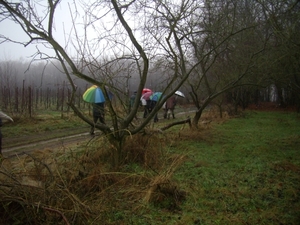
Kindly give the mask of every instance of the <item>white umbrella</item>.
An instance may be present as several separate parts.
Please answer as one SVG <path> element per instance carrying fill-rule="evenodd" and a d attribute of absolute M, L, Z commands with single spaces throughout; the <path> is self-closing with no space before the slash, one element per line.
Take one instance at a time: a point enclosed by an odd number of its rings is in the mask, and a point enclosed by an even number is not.
<path fill-rule="evenodd" d="M 176 90 L 175 95 L 177 95 L 184 98 L 185 96 L 181 91 L 177 91 Z"/>
<path fill-rule="evenodd" d="M 0 112 L 0 117 L 1 119 L 5 119 L 9 120 L 13 122 L 13 119 L 12 118 L 1 111 Z"/>

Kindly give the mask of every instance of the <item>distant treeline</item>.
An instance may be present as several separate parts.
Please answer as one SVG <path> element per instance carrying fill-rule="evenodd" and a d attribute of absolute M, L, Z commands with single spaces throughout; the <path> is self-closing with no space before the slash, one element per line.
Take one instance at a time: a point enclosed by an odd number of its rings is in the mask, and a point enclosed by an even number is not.
<path fill-rule="evenodd" d="M 37 110 L 53 110 L 65 112 L 70 110 L 68 103 L 71 97 L 71 88 L 63 73 L 59 69 L 59 64 L 55 67 L 40 63 L 27 69 L 25 63 L 15 62 L 7 61 L 9 62 L 0 62 L 0 108 L 6 112 L 32 116 Z M 239 86 L 225 92 L 211 102 L 221 107 L 222 104 L 231 104 L 236 107 L 240 106 L 245 108 L 250 104 L 259 104 L 259 102 L 275 102 L 282 107 L 296 105 L 300 112 L 300 106 L 299 93 L 290 85 L 283 85 L 283 83 L 276 84 L 266 84 L 265 87 L 251 86 Z M 111 87 L 115 88 L 113 92 L 115 99 L 122 100 L 126 107 L 126 98 L 129 98 L 132 93 L 137 90 L 139 80 L 137 75 L 132 72 L 127 74 L 121 72 L 110 79 Z M 78 108 L 85 109 L 91 105 L 83 101 L 82 96 L 84 92 L 91 84 L 74 77 L 74 82 L 77 87 L 75 98 L 73 102 Z M 163 71 L 159 70 L 151 73 L 145 86 L 155 91 L 163 91 L 166 83 L 163 79 Z M 184 99 L 179 99 L 181 104 L 189 103 L 193 105 L 193 99 L 190 95 L 191 90 L 189 86 L 184 84 L 180 89 L 186 96 Z M 204 99 L 208 96 L 199 94 L 199 99 Z M 199 89 L 200 92 L 206 89 Z"/>
<path fill-rule="evenodd" d="M 31 85 L 24 85 L 20 87 L 9 88 L 5 86 L 1 89 L 1 97 L 0 99 L 1 109 L 7 112 L 18 114 L 22 114 L 32 116 L 36 112 L 40 110 L 53 110 L 65 112 L 71 110 L 67 103 L 71 100 L 71 90 L 63 81 L 63 85 L 59 86 L 56 88 L 43 88 L 45 89 L 29 86 Z M 77 91 L 75 98 L 75 104 L 80 108 L 85 108 L 90 105 L 82 100 L 82 95 L 84 91 L 80 87 Z"/>

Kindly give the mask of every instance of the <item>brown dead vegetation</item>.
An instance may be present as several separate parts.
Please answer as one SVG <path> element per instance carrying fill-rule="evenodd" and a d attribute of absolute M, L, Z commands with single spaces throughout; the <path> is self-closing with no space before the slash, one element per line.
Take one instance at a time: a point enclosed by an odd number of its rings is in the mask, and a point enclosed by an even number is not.
<path fill-rule="evenodd" d="M 246 108 L 249 110 L 267 111 L 291 111 L 296 112 L 297 110 L 296 106 L 280 106 L 278 103 L 274 102 L 260 102 L 257 104 L 251 104 Z"/>
<path fill-rule="evenodd" d="M 110 160 L 112 148 L 101 136 L 93 138 L 87 145 L 79 146 L 74 150 L 66 147 L 56 152 L 49 148 L 31 152 L 17 158 L 2 159 L 0 173 L 0 211 L 3 212 L 0 224 L 17 224 L 21 221 L 30 224 L 89 224 L 89 220 L 97 224 L 109 219 L 112 210 L 117 208 L 122 211 L 131 211 L 142 209 L 146 205 L 151 204 L 164 210 L 178 211 L 187 194 L 184 190 L 180 190 L 179 186 L 172 178 L 174 172 L 186 159 L 183 148 L 182 154 L 171 154 L 165 150 L 171 148 L 182 140 L 210 140 L 209 128 L 214 123 L 220 123 L 229 118 L 227 115 L 220 119 L 217 111 L 213 108 L 203 115 L 199 125 L 201 129 L 197 130 L 187 129 L 185 124 L 174 132 L 159 132 L 149 129 L 142 133 L 129 137 L 124 147 L 122 166 L 116 171 L 111 168 Z"/>
<path fill-rule="evenodd" d="M 185 160 L 183 155 L 172 156 L 163 151 L 164 147 L 172 142 L 171 138 L 154 132 L 150 135 L 140 134 L 129 138 L 124 149 L 124 161 L 119 171 L 113 171 L 109 165 L 110 151 L 109 146 L 102 140 L 92 141 L 88 146 L 83 146 L 75 151 L 66 148 L 60 151 L 54 151 L 47 149 L 32 152 L 17 158 L 2 159 L 0 173 L 0 209 L 2 213 L 0 224 L 16 224 L 20 221 L 30 224 L 87 224 L 90 219 L 98 222 L 107 220 L 108 215 L 112 208 L 120 207 L 124 210 L 132 210 L 132 208 L 143 208 L 145 204 L 152 204 L 170 210 L 179 210 L 181 202 L 185 200 L 185 192 L 179 189 L 177 184 L 172 181 L 174 170 Z"/>

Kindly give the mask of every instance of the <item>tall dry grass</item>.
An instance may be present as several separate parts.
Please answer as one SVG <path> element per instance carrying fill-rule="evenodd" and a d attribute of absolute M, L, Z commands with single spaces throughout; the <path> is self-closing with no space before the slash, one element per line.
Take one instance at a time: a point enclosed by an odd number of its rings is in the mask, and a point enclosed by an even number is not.
<path fill-rule="evenodd" d="M 172 143 L 174 137 L 152 132 L 145 134 L 141 134 L 129 137 L 124 148 L 123 164 L 119 171 L 112 170 L 109 161 L 112 150 L 103 138 L 96 139 L 85 146 L 81 146 L 75 149 L 61 148 L 58 152 L 50 149 L 43 149 L 17 157 L 2 159 L 0 170 L 0 207 L 1 215 L 0 224 L 98 224 L 109 219 L 111 210 L 117 208 L 121 210 L 131 210 L 135 208 L 140 208 L 148 204 L 154 204 L 176 210 L 185 197 L 185 193 L 179 189 L 177 184 L 172 181 L 172 176 L 177 166 L 185 160 L 183 155 L 171 155 L 165 152 L 166 147 Z"/>

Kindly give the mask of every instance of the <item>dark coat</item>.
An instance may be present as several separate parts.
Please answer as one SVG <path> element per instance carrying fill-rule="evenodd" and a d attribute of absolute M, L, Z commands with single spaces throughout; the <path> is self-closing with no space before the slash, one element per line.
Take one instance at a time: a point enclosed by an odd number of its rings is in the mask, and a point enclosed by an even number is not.
<path fill-rule="evenodd" d="M 96 117 L 103 117 L 104 115 L 104 103 L 93 103 L 93 116 Z"/>
<path fill-rule="evenodd" d="M 168 99 L 167 99 L 165 107 L 166 110 L 171 109 L 172 111 L 175 107 L 177 103 L 176 98 L 177 97 L 173 96 L 171 97 Z"/>

